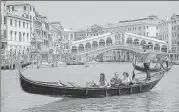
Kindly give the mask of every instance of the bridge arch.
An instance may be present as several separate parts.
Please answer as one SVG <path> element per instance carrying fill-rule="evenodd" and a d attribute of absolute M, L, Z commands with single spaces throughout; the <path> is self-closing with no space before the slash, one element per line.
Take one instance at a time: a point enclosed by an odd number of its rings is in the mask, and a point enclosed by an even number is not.
<path fill-rule="evenodd" d="M 142 40 L 140 44 L 140 46 L 142 46 L 147 43 L 146 42 L 145 40 Z"/>
<path fill-rule="evenodd" d="M 149 47 L 152 49 L 153 49 L 153 43 L 152 42 L 148 42 Z"/>
<path fill-rule="evenodd" d="M 92 49 L 98 49 L 98 42 L 97 41 L 93 41 L 92 44 Z"/>
<path fill-rule="evenodd" d="M 104 39 L 100 39 L 99 42 L 99 48 L 104 47 L 105 47 L 105 40 Z"/>
<path fill-rule="evenodd" d="M 78 48 L 78 52 L 84 52 L 84 45 L 82 44 L 80 44 Z"/>
<path fill-rule="evenodd" d="M 77 47 L 76 46 L 72 46 L 71 52 L 72 54 L 77 53 Z"/>
<path fill-rule="evenodd" d="M 117 57 L 116 56 L 116 51 L 113 51 L 113 58 L 115 61 Z"/>
<path fill-rule="evenodd" d="M 120 60 L 121 56 L 120 55 L 120 51 L 117 51 L 117 60 Z"/>
<path fill-rule="evenodd" d="M 133 43 L 134 45 L 139 46 L 139 39 L 135 39 Z"/>
<path fill-rule="evenodd" d="M 88 41 L 85 45 L 85 51 L 90 51 L 91 49 L 91 45 Z"/>
<path fill-rule="evenodd" d="M 161 52 L 166 52 L 167 54 L 167 46 L 166 45 L 162 45 L 161 50 Z"/>
<path fill-rule="evenodd" d="M 133 41 L 131 37 L 128 37 L 126 41 L 126 43 L 130 44 L 131 46 L 133 42 Z"/>
<path fill-rule="evenodd" d="M 155 44 L 154 47 L 154 51 L 160 51 L 160 45 L 159 44 Z"/>
<path fill-rule="evenodd" d="M 107 46 L 112 44 L 112 40 L 109 36 L 106 40 L 106 44 Z"/>

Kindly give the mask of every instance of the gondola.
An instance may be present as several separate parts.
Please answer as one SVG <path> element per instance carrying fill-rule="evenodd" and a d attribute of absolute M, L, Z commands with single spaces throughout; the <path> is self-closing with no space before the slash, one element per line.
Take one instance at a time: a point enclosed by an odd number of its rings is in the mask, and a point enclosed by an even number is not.
<path fill-rule="evenodd" d="M 142 80 L 135 84 L 129 85 L 123 85 L 116 87 L 87 87 L 71 86 L 67 86 L 60 84 L 58 83 L 60 82 L 44 82 L 31 80 L 26 78 L 22 73 L 23 72 L 19 72 L 20 76 L 20 83 L 21 87 L 25 92 L 33 94 L 47 95 L 54 96 L 74 97 L 83 98 L 90 98 L 99 97 L 114 96 L 119 95 L 117 96 L 126 95 L 135 94 L 139 93 L 148 92 L 161 80 L 164 75 L 165 72 L 163 71 L 159 71 L 161 72 L 153 73 L 151 79 L 152 80 L 146 81 Z"/>
<path fill-rule="evenodd" d="M 139 66 L 133 63 L 133 67 L 134 66 L 136 70 L 143 72 L 145 72 L 145 71 L 144 67 Z M 149 72 L 159 72 L 161 70 L 157 68 L 151 68 L 150 67 Z M 167 72 L 173 67 L 171 66 L 167 68 L 165 68 L 163 69 Z"/>
<path fill-rule="evenodd" d="M 10 69 L 9 65 L 3 65 L 5 66 L 1 66 L 1 70 L 10 70 L 11 68 Z M 29 66 L 31 63 L 32 62 L 30 62 L 22 64 L 22 68 Z M 12 69 L 16 69 L 15 68 L 15 65 L 14 63 Z"/>

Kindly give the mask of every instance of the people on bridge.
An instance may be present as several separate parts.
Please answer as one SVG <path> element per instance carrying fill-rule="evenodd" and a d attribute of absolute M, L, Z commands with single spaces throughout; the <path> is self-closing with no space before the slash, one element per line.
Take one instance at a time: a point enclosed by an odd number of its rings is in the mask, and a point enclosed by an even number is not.
<path fill-rule="evenodd" d="M 119 76 L 118 72 L 115 72 L 114 75 L 115 76 L 111 79 L 110 84 L 112 87 L 115 87 L 120 85 L 121 83 L 121 79 L 117 77 Z"/>

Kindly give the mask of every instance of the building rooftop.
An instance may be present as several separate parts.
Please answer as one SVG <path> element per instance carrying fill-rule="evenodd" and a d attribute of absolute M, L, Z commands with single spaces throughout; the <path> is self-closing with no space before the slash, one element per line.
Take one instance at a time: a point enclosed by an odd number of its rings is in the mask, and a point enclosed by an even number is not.
<path fill-rule="evenodd" d="M 119 21 L 119 23 L 131 22 L 136 21 L 147 20 L 151 20 L 155 18 L 156 19 L 159 17 L 155 15 L 151 15 L 146 18 L 136 19 L 131 20 Z"/>
<path fill-rule="evenodd" d="M 69 32 L 74 30 L 70 29 L 64 28 L 64 31 L 69 31 Z"/>
<path fill-rule="evenodd" d="M 24 6 L 22 5 L 28 5 L 34 7 L 34 6 L 27 3 L 21 2 L 9 2 L 11 3 L 7 2 L 7 4 L 6 2 L 7 6 L 22 6 L 20 5 Z"/>
<path fill-rule="evenodd" d="M 101 35 L 100 35 L 89 38 L 84 39 L 80 40 L 74 41 L 71 43 L 74 44 L 84 42 L 89 40 L 96 39 L 100 37 L 107 36 L 111 34 L 112 33 L 106 33 Z"/>

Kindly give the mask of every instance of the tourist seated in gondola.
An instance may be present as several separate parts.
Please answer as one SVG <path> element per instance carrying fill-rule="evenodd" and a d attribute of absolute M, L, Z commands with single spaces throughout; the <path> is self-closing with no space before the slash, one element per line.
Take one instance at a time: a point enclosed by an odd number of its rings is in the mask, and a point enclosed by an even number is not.
<path fill-rule="evenodd" d="M 122 79 L 121 83 L 125 85 L 127 85 L 132 84 L 132 80 L 129 78 L 129 74 L 126 72 L 123 73 L 124 79 Z"/>
<path fill-rule="evenodd" d="M 116 72 L 114 74 L 115 76 L 111 79 L 110 83 L 111 87 L 115 87 L 120 85 L 121 83 L 121 79 L 117 77 L 120 75 Z"/>
<path fill-rule="evenodd" d="M 103 73 L 100 74 L 99 86 L 105 86 L 106 85 L 106 81 L 105 74 Z"/>

